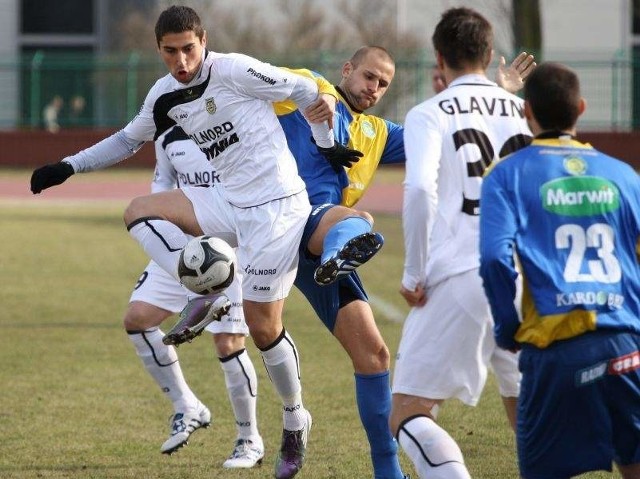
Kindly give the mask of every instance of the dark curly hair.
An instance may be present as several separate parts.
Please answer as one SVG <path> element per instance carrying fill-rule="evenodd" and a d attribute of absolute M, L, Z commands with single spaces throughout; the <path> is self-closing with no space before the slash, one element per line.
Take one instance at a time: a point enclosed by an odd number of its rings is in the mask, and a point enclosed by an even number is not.
<path fill-rule="evenodd" d="M 165 34 L 172 33 L 180 33 L 189 31 L 193 31 L 201 41 L 205 32 L 199 16 L 194 10 L 186 6 L 176 6 L 174 5 L 164 10 L 160 15 L 155 26 L 155 34 L 158 46 Z"/>
<path fill-rule="evenodd" d="M 485 70 L 490 63 L 493 44 L 493 29 L 488 20 L 475 10 L 468 8 L 452 8 L 445 11 L 435 29 L 432 39 L 433 46 L 443 57 L 447 65 L 455 70 L 459 70 L 466 66 L 473 66 L 480 65 Z"/>

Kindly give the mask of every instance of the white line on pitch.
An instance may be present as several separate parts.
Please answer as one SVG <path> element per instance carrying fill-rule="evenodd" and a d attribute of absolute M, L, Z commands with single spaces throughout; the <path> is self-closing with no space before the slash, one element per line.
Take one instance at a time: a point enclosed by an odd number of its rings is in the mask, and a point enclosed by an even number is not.
<path fill-rule="evenodd" d="M 368 294 L 369 301 L 372 307 L 387 320 L 398 323 L 403 323 L 407 314 L 392 304 L 373 294 Z"/>

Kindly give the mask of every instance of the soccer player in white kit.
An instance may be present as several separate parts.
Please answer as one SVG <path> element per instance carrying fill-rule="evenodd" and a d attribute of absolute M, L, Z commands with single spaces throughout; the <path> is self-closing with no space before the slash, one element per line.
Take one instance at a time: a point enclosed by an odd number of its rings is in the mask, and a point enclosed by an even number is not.
<path fill-rule="evenodd" d="M 405 122 L 406 175 L 404 185 L 403 224 L 405 240 L 405 262 L 401 293 L 412 308 L 405 322 L 397 354 L 392 387 L 393 395 L 390 425 L 401 446 L 411 459 L 420 477 L 432 479 L 470 478 L 459 447 L 452 437 L 436 423 L 438 406 L 446 399 L 456 398 L 469 405 L 476 405 L 485 383 L 489 364 L 496 374 L 509 419 L 513 428 L 520 378 L 515 354 L 497 348 L 493 339 L 492 320 L 479 275 L 479 196 L 483 172 L 492 161 L 525 145 L 532 136 L 524 119 L 522 101 L 487 79 L 485 72 L 491 60 L 493 38 L 492 27 L 484 17 L 469 8 L 453 8 L 444 13 L 433 34 L 433 40 L 438 66 L 445 76 L 447 89 L 410 110 Z"/>
<path fill-rule="evenodd" d="M 221 54 L 206 50 L 206 34 L 196 12 L 185 6 L 172 6 L 163 11 L 157 21 L 155 31 L 160 54 L 170 72 L 151 88 L 138 115 L 122 130 L 41 173 L 46 179 L 32 179 L 32 192 L 61 183 L 74 173 L 83 171 L 86 167 L 127 157 L 145 142 L 154 139 L 172 125 L 178 124 L 201 149 L 220 176 L 222 186 L 213 188 L 186 187 L 134 199 L 125 210 L 124 219 L 130 233 L 157 264 L 170 274 L 176 275 L 179 255 L 190 235 L 209 234 L 220 237 L 237 248 L 238 263 L 243 272 L 242 291 L 245 316 L 253 341 L 260 350 L 264 364 L 283 404 L 283 430 L 281 447 L 275 464 L 275 478 L 280 479 L 294 477 L 303 465 L 311 417 L 303 405 L 297 348 L 282 324 L 283 304 L 296 276 L 298 246 L 310 209 L 304 183 L 298 175 L 294 159 L 287 147 L 286 139 L 273 110 L 272 101 L 292 100 L 303 112 L 316 103 L 320 93 L 314 81 L 240 54 Z M 310 124 L 314 140 L 323 153 L 351 155 L 351 150 L 335 143 L 327 121 Z M 199 297 L 192 301 L 205 300 L 218 308 L 218 298 Z"/>
<path fill-rule="evenodd" d="M 170 454 L 185 444 L 193 431 L 210 423 L 211 414 L 192 392 L 185 381 L 174 346 L 163 344 L 164 333 L 159 329 L 160 324 L 174 313 L 183 311 L 189 298 L 195 296 L 152 260 L 140 277 L 132 293 L 124 321 L 126 331 L 146 369 L 174 405 L 170 436 L 162 445 L 161 452 Z M 234 413 L 237 432 L 237 438 L 232 454 L 222 465 L 226 468 L 248 468 L 260 463 L 264 455 L 264 445 L 258 430 L 256 415 L 257 378 L 254 366 L 245 348 L 245 337 L 248 333 L 242 308 L 241 275 L 237 272 L 233 282 L 225 291 L 231 302 L 230 312 L 207 326 L 207 330 L 213 334 L 215 348 L 224 374 L 228 394 Z M 214 187 L 220 182 L 219 177 L 197 146 L 177 125 L 162 133 L 155 142 L 156 165 L 151 189 L 153 193 L 191 186 Z"/>

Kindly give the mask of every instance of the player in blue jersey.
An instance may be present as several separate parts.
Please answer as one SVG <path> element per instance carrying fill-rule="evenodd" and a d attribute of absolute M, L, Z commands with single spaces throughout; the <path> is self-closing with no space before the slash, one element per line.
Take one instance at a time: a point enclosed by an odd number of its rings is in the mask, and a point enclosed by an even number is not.
<path fill-rule="evenodd" d="M 309 130 L 300 112 L 289 105 L 276 104 L 275 108 L 298 166 L 299 173 L 305 182 L 312 209 L 301 242 L 296 286 L 303 293 L 325 325 L 341 344 L 352 360 L 355 373 L 356 400 L 361 420 L 368 437 L 375 478 L 403 478 L 397 456 L 397 445 L 389 431 L 388 420 L 391 404 L 389 377 L 390 356 L 388 348 L 378 329 L 365 291 L 358 275 L 350 266 L 340 269 L 337 265 L 340 260 L 360 260 L 349 255 L 362 253 L 368 260 L 382 242 L 381 236 L 371 232 L 373 219 L 370 214 L 353 208 L 370 184 L 379 165 L 405 163 L 403 128 L 393 122 L 364 113 L 383 97 L 394 77 L 396 63 L 385 49 L 377 46 L 367 46 L 359 49 L 343 66 L 341 82 L 336 86 L 338 97 L 333 126 L 337 141 L 364 154 L 356 163 L 326 160 L 309 140 Z M 499 70 L 500 83 L 506 88 L 518 90 L 533 61 L 533 56 L 522 54 L 507 68 L 502 64 Z"/>
<path fill-rule="evenodd" d="M 548 62 L 537 67 L 525 84 L 525 115 L 535 137 L 531 145 L 503 159 L 490 170 L 482 183 L 480 226 L 481 274 L 494 317 L 496 343 L 505 350 L 521 350 L 522 389 L 518 405 L 517 440 L 520 473 L 524 479 L 563 479 L 594 470 L 610 470 L 614 461 L 625 479 L 640 478 L 640 178 L 631 167 L 575 140 L 576 122 L 585 109 L 576 74 L 564 65 Z M 519 306 L 514 303 L 516 296 L 515 279 L 521 273 L 525 286 Z"/>
<path fill-rule="evenodd" d="M 297 162 L 299 173 L 305 182 L 312 209 L 301 242 L 297 277 L 294 284 L 303 293 L 325 325 L 341 344 L 351 358 L 354 368 L 357 407 L 370 444 L 371 458 L 376 479 L 400 479 L 404 477 L 397 456 L 397 446 L 388 429 L 388 414 L 390 407 L 389 365 L 390 359 L 389 350 L 377 327 L 362 284 L 356 272 L 338 275 L 335 260 L 352 253 L 370 258 L 382 243 L 382 236 L 371 232 L 373 219 L 369 213 L 351 208 L 364 192 L 371 180 L 379 163 L 404 163 L 404 151 L 401 126 L 383 119 L 365 114 L 365 110 L 375 105 L 386 92 L 395 74 L 395 63 L 387 51 L 378 47 L 362 47 L 343 67 L 341 81 L 337 87 L 338 99 L 333 125 L 336 141 L 361 152 L 365 155 L 348 169 L 350 163 L 328 162 L 309 140 L 309 131 L 300 111 L 281 105 L 275 105 L 290 148 Z M 318 282 L 317 268 L 329 264 L 332 271 Z M 340 273 L 349 273 L 353 269 L 348 267 Z"/>

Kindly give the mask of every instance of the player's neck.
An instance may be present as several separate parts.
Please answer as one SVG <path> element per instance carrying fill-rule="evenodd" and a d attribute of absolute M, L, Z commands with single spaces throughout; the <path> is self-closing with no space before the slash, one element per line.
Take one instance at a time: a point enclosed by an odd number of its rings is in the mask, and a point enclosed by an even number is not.
<path fill-rule="evenodd" d="M 447 81 L 447 84 L 451 84 L 455 80 L 464 76 L 473 75 L 478 75 L 486 77 L 486 71 L 482 68 L 478 68 L 466 67 L 468 68 L 454 69 L 447 68 L 444 73 Z"/>

